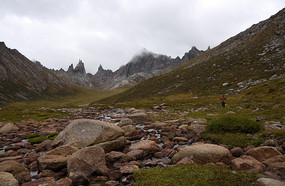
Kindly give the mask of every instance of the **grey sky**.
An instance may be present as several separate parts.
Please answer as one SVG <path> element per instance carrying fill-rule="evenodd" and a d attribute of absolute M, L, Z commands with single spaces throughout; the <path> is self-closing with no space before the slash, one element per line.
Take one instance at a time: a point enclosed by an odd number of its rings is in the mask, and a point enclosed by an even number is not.
<path fill-rule="evenodd" d="M 213 47 L 244 30 L 252 25 L 268 18 L 285 7 L 285 0 L 0 0 L 0 41 L 4 41 L 8 47 L 15 48 L 31 60 L 39 60 L 45 67 L 58 69 L 62 68 L 66 70 L 72 62 L 75 66 L 80 58 L 84 61 L 87 72 L 95 73 L 100 64 L 106 69 L 117 70 L 120 66 L 125 64 L 137 53 L 143 48 L 153 52 L 168 55 L 173 57 L 181 56 L 195 46 L 199 49 L 205 49 L 209 46 Z"/>

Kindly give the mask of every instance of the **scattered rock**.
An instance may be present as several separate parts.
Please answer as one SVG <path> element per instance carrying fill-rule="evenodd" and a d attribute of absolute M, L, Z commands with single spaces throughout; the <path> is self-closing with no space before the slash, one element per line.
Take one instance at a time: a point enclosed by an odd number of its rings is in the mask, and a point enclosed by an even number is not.
<path fill-rule="evenodd" d="M 0 129 L 0 133 L 2 134 L 6 134 L 13 131 L 18 131 L 19 129 L 15 124 L 11 123 L 8 123 L 6 124 L 2 127 Z"/>
<path fill-rule="evenodd" d="M 263 172 L 265 170 L 262 163 L 258 161 L 254 158 L 250 156 L 245 155 L 238 158 L 232 160 L 232 166 L 234 170 L 245 170 L 249 172 Z"/>
<path fill-rule="evenodd" d="M 135 113 L 130 115 L 129 117 L 134 123 L 139 124 L 144 124 L 144 123 L 149 121 L 149 120 L 146 114 L 145 113 L 141 113 L 141 112 L 139 113 Z"/>
<path fill-rule="evenodd" d="M 24 183 L 23 182 L 22 186 L 56 186 L 56 183 L 55 178 L 51 177 L 46 177 L 38 179 L 37 179 L 33 181 Z"/>
<path fill-rule="evenodd" d="M 40 170 L 48 169 L 51 170 L 59 170 L 67 166 L 67 159 L 69 159 L 65 156 L 57 155 L 44 155 L 38 158 L 39 166 Z"/>
<path fill-rule="evenodd" d="M 183 158 L 185 157 L 189 157 L 196 163 L 201 163 L 203 164 L 208 163 L 223 162 L 227 164 L 230 164 L 231 158 L 232 156 L 227 148 L 218 145 L 210 144 L 197 144 L 183 148 L 176 154 L 172 157 L 172 162 L 175 164 Z"/>
<path fill-rule="evenodd" d="M 149 140 L 145 140 L 141 141 L 130 146 L 129 151 L 140 150 L 142 150 L 144 155 L 145 156 L 153 153 L 159 150 L 159 147 L 156 142 Z M 128 155 L 130 155 L 129 153 Z"/>
<path fill-rule="evenodd" d="M 121 127 L 129 125 L 133 125 L 134 123 L 131 119 L 127 118 L 124 119 L 123 119 L 119 122 L 118 126 Z"/>
<path fill-rule="evenodd" d="M 140 168 L 136 165 L 128 165 L 120 167 L 120 172 L 122 172 L 124 174 L 130 174 L 134 172 L 139 170 Z"/>
<path fill-rule="evenodd" d="M 240 147 L 235 147 L 231 149 L 230 152 L 233 156 L 238 157 L 239 157 L 243 155 L 244 155 L 244 150 Z"/>
<path fill-rule="evenodd" d="M 265 146 L 260 146 L 262 147 L 257 147 L 247 151 L 246 154 L 247 154 L 253 157 L 257 160 L 261 162 L 262 162 L 271 158 L 275 156 L 281 155 L 281 154 L 275 147 Z"/>
<path fill-rule="evenodd" d="M 280 181 L 275 179 L 267 178 L 259 178 L 258 180 L 257 178 L 256 185 L 259 186 L 285 186 L 285 182 Z"/>
<path fill-rule="evenodd" d="M 206 130 L 206 125 L 202 124 L 191 124 L 188 128 L 188 130 L 195 132 L 198 136 L 203 132 Z"/>
<path fill-rule="evenodd" d="M 12 174 L 7 172 L 0 172 L 0 185 L 5 186 L 17 186 L 19 185 L 18 181 L 14 178 Z"/>
<path fill-rule="evenodd" d="M 105 165 L 105 154 L 104 150 L 100 147 L 96 146 L 92 146 L 90 147 L 86 147 L 72 154 L 69 158 L 67 162 L 67 170 L 69 174 L 72 172 L 80 172 L 85 175 L 87 176 L 91 174 L 97 170 L 99 166 Z"/>
<path fill-rule="evenodd" d="M 8 172 L 12 174 L 13 174 L 14 178 L 17 179 L 20 184 L 26 182 L 30 181 L 31 179 L 31 177 L 28 169 L 23 166 L 23 165 L 18 162 L 14 161 L 5 161 L 1 163 L 0 164 L 0 171 L 3 172 Z"/>

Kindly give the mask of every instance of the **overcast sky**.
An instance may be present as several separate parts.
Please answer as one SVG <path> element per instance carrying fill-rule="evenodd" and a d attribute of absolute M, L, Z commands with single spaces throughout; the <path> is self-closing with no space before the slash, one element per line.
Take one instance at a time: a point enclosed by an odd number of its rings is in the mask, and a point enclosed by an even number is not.
<path fill-rule="evenodd" d="M 100 64 L 106 69 L 117 70 L 120 66 L 125 64 L 136 54 L 144 48 L 150 51 L 174 57 L 181 56 L 193 46 L 205 50 L 209 46 L 213 47 L 244 30 L 252 25 L 268 18 L 285 7 L 285 0 L 0 0 L 0 41 L 4 41 L 9 48 L 15 48 L 31 60 L 39 60 L 45 67 L 58 69 L 62 68 L 66 70 L 71 63 L 75 66 L 80 58 L 83 61 L 87 72 L 96 73 Z"/>

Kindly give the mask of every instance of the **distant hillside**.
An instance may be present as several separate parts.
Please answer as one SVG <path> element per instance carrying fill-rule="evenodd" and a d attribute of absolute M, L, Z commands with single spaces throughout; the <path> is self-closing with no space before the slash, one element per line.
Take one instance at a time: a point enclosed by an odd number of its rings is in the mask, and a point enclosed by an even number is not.
<path fill-rule="evenodd" d="M 42 96 L 46 95 L 59 94 L 63 95 L 68 94 L 68 90 L 70 89 L 70 85 L 69 85 L 54 74 L 51 71 L 44 67 L 38 62 L 33 62 L 28 59 L 23 55 L 16 50 L 7 48 L 4 42 L 0 42 L 0 105 L 6 102 L 22 100 L 28 100 L 33 98 Z"/>
<path fill-rule="evenodd" d="M 192 93 L 196 95 L 231 94 L 238 93 L 253 86 L 270 80 L 281 79 L 285 77 L 285 9 L 282 9 L 280 12 L 266 20 L 252 26 L 248 29 L 229 39 L 222 43 L 218 46 L 208 51 L 170 72 L 160 76 L 149 79 L 120 94 L 108 99 L 108 101 L 117 102 L 129 101 L 137 99 L 168 95 L 182 93 Z"/>

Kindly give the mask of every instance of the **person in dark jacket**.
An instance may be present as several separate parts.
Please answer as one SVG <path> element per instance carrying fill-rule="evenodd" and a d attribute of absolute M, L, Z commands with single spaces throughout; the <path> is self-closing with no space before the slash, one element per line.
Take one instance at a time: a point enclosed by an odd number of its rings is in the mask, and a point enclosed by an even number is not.
<path fill-rule="evenodd" d="M 223 94 L 220 98 L 221 104 L 222 102 L 222 107 L 225 107 L 225 100 L 227 99 Z"/>

